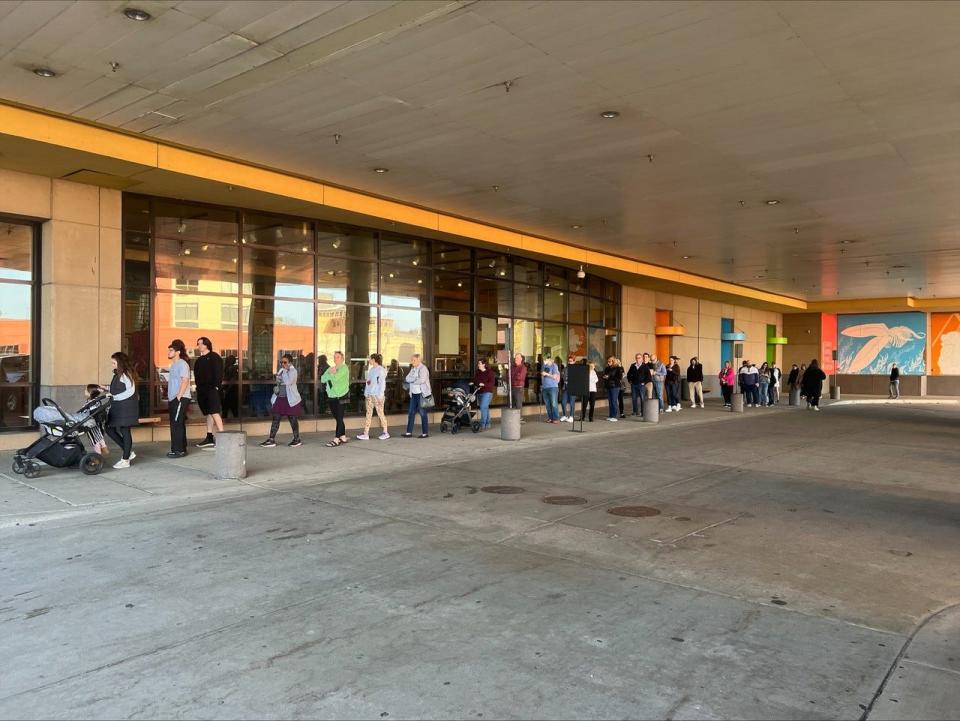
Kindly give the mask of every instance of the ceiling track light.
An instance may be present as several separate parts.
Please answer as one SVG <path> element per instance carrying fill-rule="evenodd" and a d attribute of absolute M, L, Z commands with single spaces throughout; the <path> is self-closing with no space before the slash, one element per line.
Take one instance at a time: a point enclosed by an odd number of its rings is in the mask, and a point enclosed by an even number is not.
<path fill-rule="evenodd" d="M 770 206 L 774 206 L 780 204 L 781 201 L 778 199 L 769 199 L 764 201 L 766 205 Z"/>
<path fill-rule="evenodd" d="M 614 119 L 619 117 L 620 115 L 619 111 L 612 110 L 609 110 L 601 112 L 601 117 L 607 119 Z"/>
<path fill-rule="evenodd" d="M 53 78 L 57 76 L 56 72 L 49 68 L 43 67 L 37 67 L 39 68 L 34 68 L 32 72 L 39 77 L 46 78 Z"/>
<path fill-rule="evenodd" d="M 571 225 L 571 227 L 572 229 L 577 230 L 581 229 L 583 226 L 579 224 L 575 224 Z"/>
<path fill-rule="evenodd" d="M 128 19 L 139 22 L 144 22 L 151 19 L 152 15 L 146 11 L 136 8 L 128 7 L 122 12 Z"/>
<path fill-rule="evenodd" d="M 374 172 L 378 174 L 384 174 L 390 171 L 389 170 L 389 169 L 381 167 L 377 167 L 379 168 L 374 168 Z"/>

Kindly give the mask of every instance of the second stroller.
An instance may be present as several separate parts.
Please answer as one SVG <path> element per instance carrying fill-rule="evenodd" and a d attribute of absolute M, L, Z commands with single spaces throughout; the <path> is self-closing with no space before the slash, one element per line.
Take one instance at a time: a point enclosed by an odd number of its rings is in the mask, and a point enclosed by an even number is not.
<path fill-rule="evenodd" d="M 464 427 L 470 427 L 475 434 L 481 430 L 481 425 L 475 405 L 476 401 L 476 391 L 468 392 L 460 388 L 453 388 L 447 394 L 448 398 L 447 405 L 442 416 L 440 428 L 441 432 L 450 432 L 455 435 Z"/>

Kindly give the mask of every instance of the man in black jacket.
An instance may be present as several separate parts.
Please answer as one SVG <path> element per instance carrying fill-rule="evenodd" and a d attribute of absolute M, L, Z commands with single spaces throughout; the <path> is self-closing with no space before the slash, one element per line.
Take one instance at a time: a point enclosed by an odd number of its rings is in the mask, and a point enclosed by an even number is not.
<path fill-rule="evenodd" d="M 644 368 L 644 361 L 643 354 L 637 353 L 635 356 L 635 363 L 631 365 L 627 373 L 627 379 L 631 387 L 632 409 L 632 415 L 636 416 L 640 415 L 642 408 L 642 402 L 639 398 L 644 394 L 644 390 L 641 379 L 641 373 Z M 649 375 L 649 368 L 647 370 Z"/>
<path fill-rule="evenodd" d="M 206 420 L 207 428 L 207 435 L 196 447 L 210 450 L 216 447 L 214 431 L 223 432 L 220 391 L 223 379 L 224 368 L 222 358 L 217 353 L 213 352 L 212 341 L 206 337 L 199 337 L 197 341 L 197 350 L 199 355 L 194 364 L 194 377 L 196 385 L 196 398 L 198 405 Z"/>

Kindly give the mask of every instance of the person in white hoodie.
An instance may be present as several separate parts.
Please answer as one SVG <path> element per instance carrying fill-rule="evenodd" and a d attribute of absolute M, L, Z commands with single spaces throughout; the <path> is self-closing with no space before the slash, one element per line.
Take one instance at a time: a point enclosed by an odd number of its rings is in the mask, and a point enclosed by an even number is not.
<path fill-rule="evenodd" d="M 370 354 L 364 392 L 366 411 L 365 425 L 362 433 L 356 436 L 358 440 L 369 440 L 369 434 L 374 412 L 378 415 L 382 431 L 378 440 L 386 440 L 390 438 L 384 410 L 386 372 L 382 365 L 382 357 L 379 353 Z"/>

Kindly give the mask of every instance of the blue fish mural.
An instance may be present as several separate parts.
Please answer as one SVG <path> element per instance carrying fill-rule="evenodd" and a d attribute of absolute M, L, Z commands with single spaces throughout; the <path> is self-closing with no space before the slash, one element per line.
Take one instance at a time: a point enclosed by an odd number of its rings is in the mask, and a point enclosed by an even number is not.
<path fill-rule="evenodd" d="M 922 313 L 887 313 L 881 314 L 838 315 L 838 369 L 841 374 L 887 375 L 892 364 L 896 362 L 902 375 L 921 375 L 925 373 L 926 315 Z"/>

